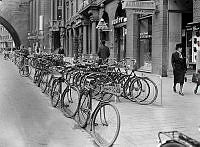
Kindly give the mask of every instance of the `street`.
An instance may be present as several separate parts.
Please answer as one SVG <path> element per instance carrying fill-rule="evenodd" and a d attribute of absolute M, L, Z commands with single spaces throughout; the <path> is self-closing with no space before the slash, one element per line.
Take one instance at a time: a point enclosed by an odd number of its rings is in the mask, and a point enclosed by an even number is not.
<path fill-rule="evenodd" d="M 91 136 L 87 131 L 80 129 L 74 120 L 66 118 L 61 111 L 51 106 L 49 97 L 41 92 L 40 88 L 35 85 L 30 78 L 20 77 L 17 67 L 11 61 L 3 60 L 3 58 L 0 54 L 0 133 L 0 146 L 3 147 L 94 147 L 96 146 Z M 196 85 L 189 80 L 185 83 L 184 88 L 185 96 L 182 96 L 172 91 L 173 78 L 167 77 L 162 77 L 162 103 L 163 104 L 141 105 L 120 98 L 121 102 L 113 102 L 119 110 L 121 119 L 121 127 L 119 135 L 113 147 L 156 147 L 158 144 L 158 139 L 157 135 L 159 131 L 167 131 L 178 130 L 195 139 L 200 140 L 200 133 L 198 130 L 200 123 L 200 111 L 199 107 L 200 103 L 200 88 L 197 95 L 193 94 L 193 90 Z"/>
<path fill-rule="evenodd" d="M 74 121 L 63 116 L 61 112 L 51 106 L 49 97 L 42 93 L 38 87 L 34 85 L 29 78 L 23 78 L 19 75 L 17 67 L 10 61 L 3 60 L 1 55 L 0 58 L 0 121 L 0 147 L 42 147 L 46 146 L 51 147 L 63 147 L 70 146 L 83 147 L 83 146 L 87 147 L 94 146 L 91 137 L 84 131 L 76 127 L 76 123 Z"/>

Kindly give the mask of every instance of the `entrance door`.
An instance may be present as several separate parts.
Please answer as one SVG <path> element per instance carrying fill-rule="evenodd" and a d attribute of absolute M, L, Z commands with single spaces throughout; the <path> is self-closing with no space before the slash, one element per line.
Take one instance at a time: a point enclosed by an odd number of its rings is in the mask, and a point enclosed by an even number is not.
<path fill-rule="evenodd" d="M 125 40 L 126 42 L 125 28 L 123 27 L 119 27 L 121 28 L 116 28 L 116 31 L 117 35 L 116 33 L 117 41 L 117 57 L 118 61 L 119 61 L 125 58 L 126 53 Z"/>

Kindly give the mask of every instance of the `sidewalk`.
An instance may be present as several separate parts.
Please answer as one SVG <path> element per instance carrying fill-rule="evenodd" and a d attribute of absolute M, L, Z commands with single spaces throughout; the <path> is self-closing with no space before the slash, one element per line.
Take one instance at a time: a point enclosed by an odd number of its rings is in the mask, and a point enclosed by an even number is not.
<path fill-rule="evenodd" d="M 76 127 L 76 123 L 72 120 L 65 117 L 63 115 L 58 109 L 52 107 L 50 103 L 50 98 L 41 92 L 40 88 L 35 85 L 29 78 L 24 77 L 20 77 L 17 66 L 12 62 L 7 60 L 3 60 L 0 54 L 0 118 L 0 147 L 67 147 L 93 147 L 94 143 L 92 137 L 82 129 Z"/>
<path fill-rule="evenodd" d="M 189 75 L 189 79 L 184 86 L 184 90 L 185 96 L 182 96 L 177 93 L 174 93 L 172 89 L 173 82 L 173 78 L 165 77 L 162 78 L 162 105 L 152 105 L 144 106 L 136 104 L 130 102 L 124 103 L 116 103 L 117 106 L 120 111 L 121 121 L 121 127 L 120 134 L 116 142 L 115 146 L 136 147 L 156 147 L 158 144 L 158 139 L 157 135 L 159 131 L 169 131 L 176 130 L 180 131 L 193 138 L 200 140 L 200 132 L 198 132 L 198 127 L 200 124 L 200 111 L 199 107 L 200 101 L 200 88 L 198 95 L 194 95 L 193 91 L 195 84 L 191 82 Z"/>
<path fill-rule="evenodd" d="M 40 89 L 28 78 L 23 78 L 19 76 L 17 68 L 12 62 L 3 60 L 0 58 L 0 88 L 0 101 L 1 107 L 0 116 L 0 131 L 3 133 L 0 136 L 0 146 L 11 147 L 88 147 L 92 146 L 96 147 L 91 136 L 84 130 L 79 128 L 74 120 L 69 119 L 63 116 L 61 112 L 58 109 L 52 108 L 49 97 L 42 93 Z M 162 85 L 162 105 L 158 103 L 150 105 L 141 105 L 125 100 L 121 97 L 121 102 L 112 102 L 119 109 L 121 120 L 121 127 L 119 135 L 113 147 L 157 147 L 158 143 L 158 139 L 157 135 L 159 131 L 167 131 L 178 130 L 195 139 L 200 140 L 200 132 L 197 131 L 200 124 L 200 88 L 197 96 L 193 92 L 195 84 L 191 82 L 191 76 L 187 76 L 189 81 L 184 84 L 184 90 L 185 96 L 181 96 L 177 93 L 174 93 L 172 89 L 173 82 L 173 78 L 169 77 L 161 77 Z"/>

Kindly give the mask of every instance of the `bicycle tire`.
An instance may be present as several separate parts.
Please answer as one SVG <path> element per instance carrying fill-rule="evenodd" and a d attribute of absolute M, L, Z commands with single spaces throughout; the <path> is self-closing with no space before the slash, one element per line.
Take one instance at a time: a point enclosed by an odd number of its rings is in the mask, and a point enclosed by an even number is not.
<path fill-rule="evenodd" d="M 53 107 L 57 107 L 58 103 L 60 100 L 59 85 L 60 87 L 59 82 L 59 80 L 57 79 L 53 81 L 53 84 L 51 94 L 51 103 Z"/>
<path fill-rule="evenodd" d="M 134 100 L 134 102 L 135 102 L 142 105 L 147 105 L 149 104 L 143 102 L 148 98 L 148 97 L 150 93 L 150 87 L 148 83 L 145 79 L 146 78 L 138 77 L 132 81 L 130 90 L 131 94 L 131 98 L 129 98 Z"/>
<path fill-rule="evenodd" d="M 148 105 L 154 103 L 157 98 L 158 94 L 158 88 L 155 82 L 149 78 L 147 77 L 143 78 L 146 80 L 149 85 L 150 89 L 150 91 L 148 92 L 150 92 L 146 100 L 141 103 L 141 104 L 146 105 Z"/>
<path fill-rule="evenodd" d="M 94 139 L 98 146 L 105 147 L 109 147 L 113 145 L 117 138 L 119 134 L 120 128 L 120 115 L 118 109 L 113 105 L 109 103 L 103 103 L 102 105 L 101 103 L 95 111 L 92 120 L 92 133 L 94 137 Z M 111 120 L 109 119 L 110 117 L 111 119 Z M 114 120 L 112 119 L 113 117 L 114 119 Z"/>
<path fill-rule="evenodd" d="M 61 99 L 61 108 L 63 112 L 66 117 L 70 118 L 74 117 L 78 109 L 79 100 L 80 96 L 80 93 L 78 88 L 72 85 L 70 85 L 68 84 L 63 93 Z"/>
<path fill-rule="evenodd" d="M 91 103 L 91 99 L 88 93 L 88 92 L 83 91 L 82 93 L 81 91 L 81 93 L 78 106 L 78 111 L 77 109 L 78 115 L 77 114 L 78 120 L 78 124 L 81 128 L 85 128 L 87 126 L 87 122 L 90 116 L 91 109 L 90 111 L 91 106 L 90 108 Z"/>
<path fill-rule="evenodd" d="M 127 80 L 126 81 L 125 83 L 124 83 L 122 96 L 126 99 L 131 100 L 133 102 L 135 102 L 134 99 L 131 98 L 131 94 L 130 89 L 132 81 L 137 77 L 131 77 Z"/>
<path fill-rule="evenodd" d="M 19 72 L 20 76 L 25 77 L 31 76 L 30 75 L 31 73 L 31 69 L 29 65 L 24 65 L 19 68 Z M 28 68 L 28 72 L 27 70 Z"/>
<path fill-rule="evenodd" d="M 49 78 L 47 73 L 43 73 L 41 77 L 40 83 L 40 87 L 42 91 L 43 94 L 45 91 L 46 91 L 48 82 L 48 78 Z"/>
<path fill-rule="evenodd" d="M 34 77 L 33 78 L 33 82 L 36 83 L 37 83 L 39 79 L 39 75 L 40 73 L 39 69 L 35 69 Z"/>

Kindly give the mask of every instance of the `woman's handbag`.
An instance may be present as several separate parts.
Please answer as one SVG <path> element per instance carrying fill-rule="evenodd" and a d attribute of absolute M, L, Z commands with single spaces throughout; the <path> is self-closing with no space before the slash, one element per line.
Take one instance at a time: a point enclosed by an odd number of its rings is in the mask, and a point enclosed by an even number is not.
<path fill-rule="evenodd" d="M 197 83 L 198 81 L 198 74 L 197 73 L 193 73 L 192 80 L 192 82 Z"/>

